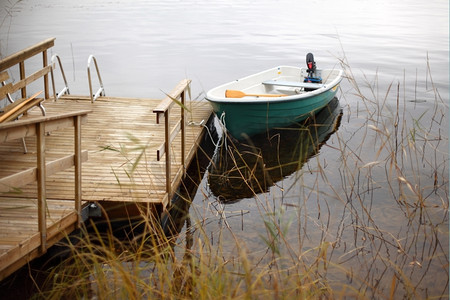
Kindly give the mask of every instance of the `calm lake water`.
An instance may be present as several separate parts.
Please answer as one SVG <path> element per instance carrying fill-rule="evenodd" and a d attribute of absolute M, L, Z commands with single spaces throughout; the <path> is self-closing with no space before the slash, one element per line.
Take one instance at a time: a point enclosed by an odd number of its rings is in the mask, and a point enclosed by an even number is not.
<path fill-rule="evenodd" d="M 289 219 L 289 241 L 301 253 L 331 242 L 330 261 L 351 270 L 347 275 L 329 270 L 327 276 L 337 287 L 347 284 L 359 289 L 365 284 L 381 287 L 382 295 L 367 291 L 367 297 L 383 297 L 389 294 L 394 270 L 409 280 L 419 297 L 448 295 L 448 122 L 449 80 L 449 3 L 443 0 L 367 1 L 220 0 L 167 0 L 163 1 L 87 0 L 72 1 L 66 0 L 2 0 L 0 15 L 0 56 L 5 56 L 49 37 L 57 37 L 52 53 L 61 56 L 72 94 L 89 94 L 86 69 L 88 55 L 93 54 L 97 57 L 107 96 L 160 98 L 184 78 L 192 79 L 192 97 L 202 99 L 206 91 L 219 84 L 279 65 L 304 66 L 306 53 L 313 52 L 319 68 L 341 67 L 340 61 L 347 62 L 361 90 L 369 101 L 364 103 L 349 81 L 343 80 L 338 96 L 340 109 L 325 117 L 334 126 L 318 152 L 270 184 L 255 196 L 243 194 L 227 202 L 213 186 L 217 182 L 208 171 L 200 183 L 189 209 L 191 220 L 203 220 L 202 228 L 213 244 L 232 237 L 244 242 L 256 260 L 269 259 L 262 235 L 267 235 L 267 217 L 276 214 L 280 224 Z M 405 163 L 400 171 L 393 168 L 390 153 L 399 150 L 397 157 Z M 408 129 L 395 131 L 395 142 L 384 138 L 398 128 L 396 119 Z M 397 147 L 408 144 L 407 139 L 422 142 L 416 149 Z M 410 297 L 403 284 L 396 289 L 396 296 Z M 236 250 L 234 244 L 222 243 L 221 250 L 231 253 Z M 426 202 L 420 208 L 415 201 L 418 197 Z M 378 112 L 372 115 L 369 108 L 373 103 Z M 214 158 L 225 160 L 218 150 Z M 408 198 L 397 197 L 405 189 Z M 395 114 L 399 98 L 400 116 Z M 184 244 L 183 232 L 179 239 L 180 246 Z M 265 143 L 263 137 L 254 144 Z"/>

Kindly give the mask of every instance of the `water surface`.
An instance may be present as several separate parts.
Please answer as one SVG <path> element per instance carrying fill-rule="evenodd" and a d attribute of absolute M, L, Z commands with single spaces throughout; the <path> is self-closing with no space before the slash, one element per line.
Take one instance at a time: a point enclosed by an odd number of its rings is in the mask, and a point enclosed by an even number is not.
<path fill-rule="evenodd" d="M 367 283 L 387 295 L 394 275 L 409 278 L 419 297 L 448 295 L 448 84 L 449 30 L 448 1 L 294 1 L 288 0 L 236 1 L 177 0 L 154 1 L 67 1 L 4 1 L 0 15 L 0 53 L 3 57 L 49 37 L 57 37 L 51 54 L 57 53 L 62 59 L 72 94 L 88 94 L 86 67 L 88 55 L 94 54 L 98 60 L 107 95 L 118 96 L 160 98 L 185 77 L 192 79 L 192 97 L 202 98 L 207 90 L 217 85 L 278 65 L 304 66 L 306 53 L 313 52 L 319 68 L 341 67 L 341 62 L 348 63 L 359 86 L 367 99 L 363 101 L 349 81 L 343 80 L 338 98 L 342 113 L 339 125 L 316 152 L 290 172 L 255 194 L 227 201 L 210 186 L 211 173 L 206 173 L 189 208 L 190 218 L 204 220 L 203 229 L 211 239 L 212 244 L 235 237 L 244 243 L 257 261 L 269 261 L 267 246 L 261 236 L 267 235 L 266 218 L 276 215 L 280 224 L 289 220 L 289 242 L 299 255 L 326 243 L 332 244 L 329 257 L 332 262 L 349 270 L 350 277 L 332 269 L 326 275 L 337 287 L 347 284 L 359 289 Z M 409 296 L 405 283 L 395 291 L 400 298 Z M 235 245 L 224 243 L 221 247 L 225 252 L 234 253 Z M 400 171 L 392 167 L 394 159 L 404 162 Z M 421 142 L 415 148 L 408 144 L 412 140 Z M 398 130 L 399 119 L 406 130 Z M 416 206 L 419 197 L 426 204 Z M 178 240 L 180 245 L 184 244 L 183 233 Z M 368 297 L 381 295 L 368 291 Z"/>
<path fill-rule="evenodd" d="M 73 94 L 84 93 L 88 90 L 86 70 L 87 57 L 93 53 L 99 62 L 107 93 L 116 96 L 159 97 L 163 91 L 170 90 L 178 80 L 188 77 L 194 80 L 193 86 L 197 93 L 207 90 L 221 83 L 281 64 L 303 66 L 306 52 L 314 52 L 319 67 L 332 67 L 345 55 L 355 72 L 370 74 L 378 73 L 381 81 L 403 80 L 404 73 L 409 81 L 415 81 L 417 72 L 420 83 L 425 79 L 427 55 L 429 59 L 438 88 L 446 89 L 448 81 L 448 4 L 444 1 L 376 1 L 311 1 L 304 3 L 289 0 L 239 1 L 135 1 L 131 4 L 126 1 L 20 1 L 7 0 L 0 14 L 0 54 L 4 56 L 48 37 L 57 37 L 53 52 L 61 56 Z"/>

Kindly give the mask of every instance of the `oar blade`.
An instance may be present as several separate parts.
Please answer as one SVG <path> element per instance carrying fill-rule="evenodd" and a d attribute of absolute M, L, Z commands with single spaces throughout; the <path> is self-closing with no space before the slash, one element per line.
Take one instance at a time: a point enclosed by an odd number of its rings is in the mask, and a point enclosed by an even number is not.
<path fill-rule="evenodd" d="M 240 91 L 234 90 L 226 90 L 225 93 L 225 97 L 228 98 L 241 98 L 246 96 L 246 94 Z"/>

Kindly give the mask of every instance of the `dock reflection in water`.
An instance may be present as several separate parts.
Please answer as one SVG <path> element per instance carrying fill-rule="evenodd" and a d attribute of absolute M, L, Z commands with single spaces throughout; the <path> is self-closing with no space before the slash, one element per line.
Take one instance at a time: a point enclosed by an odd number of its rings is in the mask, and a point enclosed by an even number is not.
<path fill-rule="evenodd" d="M 252 197 L 257 194 L 267 192 L 269 188 L 282 179 L 300 169 L 307 160 L 317 154 L 322 146 L 335 131 L 339 129 L 342 112 L 338 99 L 334 97 L 330 103 L 319 112 L 301 123 L 285 128 L 277 128 L 249 138 L 245 141 L 237 142 L 231 140 L 224 135 L 221 140 L 221 144 L 214 156 L 208 171 L 208 184 L 213 194 L 223 203 L 233 203 L 245 198 Z"/>

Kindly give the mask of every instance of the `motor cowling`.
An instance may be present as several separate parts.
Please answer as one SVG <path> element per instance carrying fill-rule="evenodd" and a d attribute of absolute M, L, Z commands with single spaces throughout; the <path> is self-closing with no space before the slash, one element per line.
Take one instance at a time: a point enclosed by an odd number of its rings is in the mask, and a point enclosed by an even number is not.
<path fill-rule="evenodd" d="M 316 72 L 316 62 L 314 60 L 314 55 L 312 53 L 308 53 L 307 55 L 306 53 L 306 65 L 308 68 L 308 76 L 310 77 L 314 77 L 314 73 Z"/>
<path fill-rule="evenodd" d="M 307 70 L 309 78 L 310 77 L 314 77 L 314 74 L 316 70 L 316 64 L 314 60 L 314 57 L 312 53 L 308 53 L 306 56 L 306 62 L 308 70 Z"/>
<path fill-rule="evenodd" d="M 307 71 L 308 75 L 305 79 L 304 77 L 304 82 L 313 83 L 322 83 L 322 78 L 316 74 L 316 62 L 314 61 L 314 57 L 312 53 L 308 53 L 306 56 Z M 305 91 L 310 91 L 315 89 L 311 89 L 305 88 Z"/>

